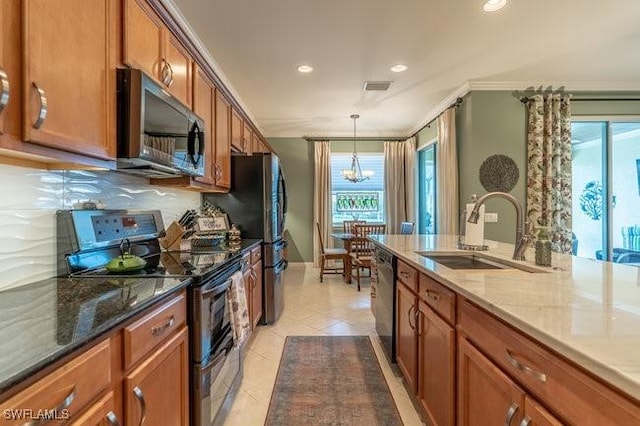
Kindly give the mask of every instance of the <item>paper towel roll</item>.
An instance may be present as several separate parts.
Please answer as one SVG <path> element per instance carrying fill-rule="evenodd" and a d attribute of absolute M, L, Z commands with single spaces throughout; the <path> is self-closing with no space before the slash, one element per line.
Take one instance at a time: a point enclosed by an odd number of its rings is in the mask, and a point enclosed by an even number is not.
<path fill-rule="evenodd" d="M 479 210 L 479 217 L 477 223 L 471 223 L 467 221 L 473 209 L 475 204 L 471 203 L 466 205 L 465 242 L 466 245 L 480 246 L 484 245 L 484 225 L 485 207 L 486 206 L 482 205 Z"/>

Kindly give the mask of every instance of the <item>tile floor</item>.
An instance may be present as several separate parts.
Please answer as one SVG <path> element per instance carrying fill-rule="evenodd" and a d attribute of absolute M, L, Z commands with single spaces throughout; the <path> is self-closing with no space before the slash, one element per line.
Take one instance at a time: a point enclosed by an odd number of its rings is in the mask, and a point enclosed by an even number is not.
<path fill-rule="evenodd" d="M 384 374 L 405 426 L 423 425 L 409 398 L 400 378 L 395 375 L 385 358 L 375 332 L 373 315 L 371 314 L 368 284 L 364 280 L 362 291 L 358 293 L 355 285 L 346 285 L 339 276 L 325 275 L 323 284 L 318 281 L 319 270 L 304 264 L 291 264 L 285 274 L 285 308 L 281 317 L 275 324 L 258 328 L 246 354 L 244 375 L 241 387 L 225 422 L 225 426 L 259 426 L 264 424 L 277 371 L 285 339 L 289 335 L 370 335 Z"/>

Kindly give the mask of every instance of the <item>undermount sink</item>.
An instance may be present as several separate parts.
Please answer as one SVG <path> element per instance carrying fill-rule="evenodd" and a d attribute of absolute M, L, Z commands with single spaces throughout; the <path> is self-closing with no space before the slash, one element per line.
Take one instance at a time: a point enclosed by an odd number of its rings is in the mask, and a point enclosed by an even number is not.
<path fill-rule="evenodd" d="M 488 256 L 476 254 L 441 254 L 430 252 L 415 252 L 418 254 L 434 262 L 454 270 L 502 270 L 515 269 L 531 273 L 544 273 L 548 271 L 542 269 L 502 259 L 488 257 Z"/>

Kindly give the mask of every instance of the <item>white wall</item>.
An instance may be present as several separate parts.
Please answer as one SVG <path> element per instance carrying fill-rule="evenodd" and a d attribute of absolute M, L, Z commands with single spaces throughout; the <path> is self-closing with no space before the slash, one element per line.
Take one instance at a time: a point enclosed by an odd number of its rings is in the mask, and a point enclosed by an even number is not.
<path fill-rule="evenodd" d="M 48 171 L 4 165 L 0 165 L 0 290 L 52 276 L 56 274 L 55 211 L 61 209 L 70 209 L 77 200 L 100 199 L 111 209 L 160 209 L 166 226 L 180 216 L 186 209 L 200 207 L 200 193 L 149 185 L 146 179 L 113 172 L 75 171 Z"/>

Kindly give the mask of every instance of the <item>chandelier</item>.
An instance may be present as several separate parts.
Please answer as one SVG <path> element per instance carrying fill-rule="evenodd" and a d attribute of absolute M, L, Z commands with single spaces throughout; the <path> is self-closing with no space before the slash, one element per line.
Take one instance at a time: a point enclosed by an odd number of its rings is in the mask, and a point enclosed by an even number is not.
<path fill-rule="evenodd" d="M 342 176 L 347 180 L 354 183 L 358 183 L 368 179 L 374 175 L 374 171 L 370 170 L 362 170 L 359 161 L 356 148 L 356 121 L 359 117 L 359 114 L 354 114 L 349 117 L 353 120 L 354 135 L 353 138 L 353 151 L 351 165 L 350 169 L 343 169 L 341 172 Z"/>

